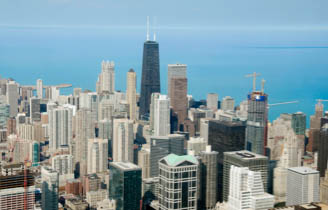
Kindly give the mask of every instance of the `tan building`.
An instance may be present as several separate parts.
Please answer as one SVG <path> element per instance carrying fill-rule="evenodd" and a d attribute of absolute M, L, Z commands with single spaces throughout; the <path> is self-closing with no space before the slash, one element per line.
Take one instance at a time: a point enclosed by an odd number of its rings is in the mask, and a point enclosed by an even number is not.
<path fill-rule="evenodd" d="M 127 92 L 126 90 L 127 96 L 127 102 L 129 106 L 129 118 L 132 120 L 136 120 L 137 118 L 137 108 L 136 84 L 136 74 L 134 70 L 132 69 L 131 68 L 127 74 Z"/>
<path fill-rule="evenodd" d="M 176 114 L 178 119 L 178 131 L 180 127 L 183 123 L 187 117 L 188 102 L 187 95 L 187 78 L 172 78 L 170 82 L 170 94 L 171 106 L 173 110 Z"/>

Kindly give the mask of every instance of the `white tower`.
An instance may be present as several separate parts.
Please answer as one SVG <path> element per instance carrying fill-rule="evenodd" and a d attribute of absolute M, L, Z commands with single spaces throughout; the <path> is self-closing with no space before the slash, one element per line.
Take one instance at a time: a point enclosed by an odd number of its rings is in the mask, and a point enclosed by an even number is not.
<path fill-rule="evenodd" d="M 43 97 L 43 81 L 40 79 L 38 79 L 37 82 L 37 98 L 42 99 Z"/>
<path fill-rule="evenodd" d="M 165 95 L 160 95 L 159 98 L 155 99 L 154 102 L 154 135 L 157 136 L 167 136 L 169 133 L 170 135 L 170 102 L 169 98 Z"/>
<path fill-rule="evenodd" d="M 113 138 L 113 161 L 120 162 L 132 162 L 133 164 L 133 149 L 134 139 L 133 126 L 133 122 L 132 120 L 124 119 L 114 119 Z"/>

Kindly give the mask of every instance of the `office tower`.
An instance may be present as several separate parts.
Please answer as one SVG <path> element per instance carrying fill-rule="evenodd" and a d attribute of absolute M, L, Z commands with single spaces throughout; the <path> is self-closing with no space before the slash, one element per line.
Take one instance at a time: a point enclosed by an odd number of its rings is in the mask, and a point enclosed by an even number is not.
<path fill-rule="evenodd" d="M 326 169 L 326 172 L 324 177 L 320 182 L 320 201 L 326 204 L 328 204 L 328 169 Z"/>
<path fill-rule="evenodd" d="M 219 153 L 218 162 L 219 167 L 218 174 L 219 178 L 218 183 L 218 197 L 220 201 L 222 201 L 223 185 L 223 172 L 224 152 L 239 151 L 244 149 L 245 141 L 245 132 L 246 128 L 243 122 L 237 121 L 228 122 L 230 121 L 213 120 L 208 120 L 208 145 L 211 145 L 213 151 L 217 151 Z"/>
<path fill-rule="evenodd" d="M 59 175 L 72 174 L 73 172 L 73 156 L 71 155 L 64 154 L 62 155 L 57 155 L 52 158 L 52 169 L 53 169 L 58 172 Z"/>
<path fill-rule="evenodd" d="M 107 170 L 108 168 L 108 140 L 106 139 L 101 139 L 97 138 L 99 139 L 89 139 L 88 142 L 88 150 L 87 155 L 88 153 L 88 159 L 87 168 L 88 174 L 95 173 L 103 172 Z"/>
<path fill-rule="evenodd" d="M 99 103 L 98 114 L 98 120 L 111 119 L 112 119 L 115 110 L 115 106 L 112 100 L 108 99 L 101 99 Z"/>
<path fill-rule="evenodd" d="M 200 119 L 200 137 L 202 137 L 206 143 L 208 143 L 209 131 L 209 119 Z"/>
<path fill-rule="evenodd" d="M 124 119 L 114 119 L 113 140 L 113 161 L 118 162 L 129 162 L 133 163 L 133 147 L 134 139 L 133 126 L 133 122 L 132 120 Z"/>
<path fill-rule="evenodd" d="M 34 121 L 40 121 L 41 119 L 40 104 L 40 100 L 41 99 L 32 97 L 31 99 L 30 97 L 30 116 L 33 122 Z"/>
<path fill-rule="evenodd" d="M 287 206 L 305 204 L 313 202 L 319 202 L 319 172 L 310 168 L 304 167 L 292 167 L 294 168 L 289 168 L 287 174 L 287 199 L 286 204 Z"/>
<path fill-rule="evenodd" d="M 183 131 L 182 126 L 184 122 L 187 118 L 188 101 L 187 96 L 187 78 L 173 77 L 170 81 L 170 97 L 171 105 L 173 113 L 177 115 L 178 121 L 178 126 L 177 130 L 182 131 Z"/>
<path fill-rule="evenodd" d="M 16 126 L 16 119 L 14 118 L 8 118 L 7 123 L 7 136 L 12 135 L 10 134 L 15 134 L 17 133 Z"/>
<path fill-rule="evenodd" d="M 150 176 L 152 177 L 156 177 L 160 174 L 159 173 L 158 161 L 162 158 L 172 153 L 178 155 L 183 155 L 184 153 L 184 136 L 179 134 L 169 134 L 171 135 L 160 137 L 152 136 L 150 139 Z"/>
<path fill-rule="evenodd" d="M 325 124 L 321 129 L 319 132 L 319 139 L 318 137 L 319 142 L 318 142 L 320 146 L 318 148 L 318 162 L 317 169 L 320 173 L 320 177 L 324 177 L 325 173 L 326 169 L 327 171 L 328 157 L 328 124 Z"/>
<path fill-rule="evenodd" d="M 97 123 L 98 127 L 98 136 L 97 136 L 98 138 L 103 139 L 112 140 L 113 130 L 113 125 L 112 120 L 107 119 L 103 119 L 105 120 L 102 120 Z"/>
<path fill-rule="evenodd" d="M 216 111 L 218 108 L 218 94 L 214 93 L 208 93 L 207 96 L 206 105 L 207 103 L 207 108 L 212 109 L 214 111 Z"/>
<path fill-rule="evenodd" d="M 248 95 L 248 114 L 246 130 L 246 149 L 252 152 L 259 154 L 265 154 L 265 148 L 267 144 L 267 140 L 266 133 L 267 129 L 268 107 L 267 100 L 268 102 L 268 95 L 262 92 L 254 91 Z"/>
<path fill-rule="evenodd" d="M 39 80 L 38 78 L 36 86 L 37 92 L 37 98 L 42 99 L 43 97 L 43 82 L 40 78 Z"/>
<path fill-rule="evenodd" d="M 155 92 L 161 93 L 160 92 L 160 76 L 159 53 L 159 46 L 158 42 L 147 39 L 145 43 L 144 44 L 143 54 L 142 75 L 141 84 L 140 105 L 140 109 L 139 111 L 140 117 L 149 114 L 150 108 L 149 109 L 150 105 L 151 94 Z"/>
<path fill-rule="evenodd" d="M 7 121 L 10 116 L 10 106 L 8 104 L 2 103 L 0 101 L 0 128 L 6 128 L 7 126 Z"/>
<path fill-rule="evenodd" d="M 76 155 L 75 159 L 76 163 L 79 163 L 80 168 L 79 170 L 81 175 L 83 175 L 87 174 L 87 151 L 88 139 L 93 138 L 95 137 L 94 130 L 92 122 L 92 115 L 91 110 L 90 110 L 86 108 L 81 108 L 81 109 L 77 111 L 75 118 L 75 123 L 76 129 L 75 127 L 76 135 L 75 139 L 76 141 Z"/>
<path fill-rule="evenodd" d="M 107 92 L 112 93 L 115 91 L 115 73 L 114 68 L 115 66 L 113 61 L 102 61 L 102 70 L 98 78 L 98 80 L 96 85 L 97 93 L 99 94 L 103 92 Z"/>
<path fill-rule="evenodd" d="M 296 135 L 305 135 L 306 129 L 306 116 L 305 114 L 301 112 L 297 112 L 297 113 L 292 114 L 292 127 Z"/>
<path fill-rule="evenodd" d="M 153 178 L 149 178 L 145 179 L 142 180 L 142 184 L 143 208 L 146 207 L 147 210 L 147 206 L 150 206 L 153 200 L 158 200 L 158 190 L 159 178 L 157 177 Z"/>
<path fill-rule="evenodd" d="M 70 145 L 73 136 L 72 135 L 72 110 L 69 108 L 60 107 L 49 110 L 48 115 L 49 113 L 49 149 L 53 152 L 60 148 L 61 146 L 66 145 Z"/>
<path fill-rule="evenodd" d="M 150 130 L 154 130 L 155 124 L 155 100 L 160 99 L 158 98 L 162 95 L 159 93 L 153 93 L 151 94 L 150 109 L 150 113 L 149 117 L 150 125 Z"/>
<path fill-rule="evenodd" d="M 203 138 L 199 137 L 190 137 L 190 138 L 187 142 L 187 151 L 190 152 L 188 151 L 193 151 L 194 155 L 197 156 L 201 153 L 201 152 L 206 150 L 207 142 L 205 142 Z"/>
<path fill-rule="evenodd" d="M 200 152 L 200 186 L 200 190 L 199 188 L 200 194 L 200 204 L 202 209 L 214 209 L 216 205 L 218 198 L 218 188 L 217 190 L 218 182 L 218 152 L 214 151 L 211 150 L 211 146 L 207 146 L 205 151 Z"/>
<path fill-rule="evenodd" d="M 234 104 L 235 102 L 233 98 L 229 96 L 227 96 L 223 98 L 221 105 L 221 109 L 225 111 L 230 111 L 228 110 L 233 111 L 234 109 Z"/>
<path fill-rule="evenodd" d="M 18 84 L 14 81 L 9 81 L 7 84 L 7 104 L 11 105 L 10 106 L 10 117 L 16 117 L 16 116 L 18 112 L 18 101 L 19 97 L 18 90 Z"/>
<path fill-rule="evenodd" d="M 169 134 L 170 132 L 170 99 L 165 95 L 160 95 L 159 98 L 154 100 L 154 135 L 157 136 L 165 136 Z"/>
<path fill-rule="evenodd" d="M 35 175 L 28 170 L 26 174 L 26 188 L 24 182 L 24 173 L 23 164 L 15 164 L 9 165 L 2 166 L 1 170 L 0 179 L 0 209 L 9 210 L 15 210 L 19 209 L 34 210 L 35 198 L 35 191 L 36 191 L 34 179 L 35 179 Z"/>
<path fill-rule="evenodd" d="M 306 148 L 306 151 L 310 152 L 314 152 L 317 151 L 318 147 L 315 136 L 318 132 L 320 129 L 322 125 L 321 119 L 322 119 L 324 111 L 324 107 L 322 103 L 319 101 L 315 106 L 315 114 L 311 116 L 310 117 L 310 124 L 309 137 L 309 141 Z"/>
<path fill-rule="evenodd" d="M 99 95 L 95 92 L 85 92 L 80 94 L 80 109 L 83 108 L 88 109 L 91 111 L 92 117 L 92 123 L 94 123 L 99 120 L 98 119 L 99 110 L 101 106 L 101 103 L 99 103 Z"/>
<path fill-rule="evenodd" d="M 110 179 L 109 194 L 109 198 L 117 201 L 117 206 L 116 210 L 134 210 L 139 209 L 141 197 L 141 190 L 142 192 L 141 185 L 142 184 L 141 177 L 141 168 L 136 165 L 132 163 L 126 162 L 110 162 L 110 172 L 111 174 Z"/>
<path fill-rule="evenodd" d="M 224 152 L 223 174 L 223 200 L 226 201 L 228 200 L 230 181 L 230 170 L 231 166 L 243 167 L 247 167 L 250 169 L 249 170 L 257 172 L 257 171 L 261 173 L 264 190 L 265 191 L 267 191 L 268 177 L 268 166 L 269 162 L 267 157 L 244 150 L 240 151 L 230 152 Z"/>
<path fill-rule="evenodd" d="M 142 148 L 142 149 L 138 151 L 138 166 L 141 167 L 142 171 L 142 179 L 146 179 L 150 177 L 150 150 L 147 148 Z"/>
<path fill-rule="evenodd" d="M 187 78 L 186 72 L 187 70 L 187 65 L 185 64 L 168 64 L 168 75 L 167 80 L 168 84 L 167 88 L 169 99 L 171 96 L 170 92 L 171 90 L 171 79 L 174 78 Z"/>
<path fill-rule="evenodd" d="M 108 198 L 108 190 L 106 189 L 101 189 L 97 191 L 90 191 L 86 193 L 86 200 L 88 203 L 90 208 L 93 209 L 97 209 L 97 203 L 102 201 L 107 198 Z"/>
<path fill-rule="evenodd" d="M 193 156 L 189 155 L 179 156 L 174 154 L 170 154 L 159 161 L 159 192 L 158 197 L 160 210 L 177 209 L 183 210 L 181 209 L 196 210 L 197 208 L 197 194 L 198 176 L 197 178 L 198 170 L 198 160 Z"/>
<path fill-rule="evenodd" d="M 261 172 L 257 171 L 252 171 L 245 167 L 241 167 L 231 166 L 229 173 L 230 182 L 228 202 L 229 210 L 251 209 L 254 210 L 261 210 L 273 208 L 274 204 L 274 196 L 267 193 L 265 193 L 262 180 Z"/>
<path fill-rule="evenodd" d="M 137 120 L 137 100 L 136 87 L 136 83 L 137 79 L 136 76 L 136 72 L 132 69 L 131 68 L 127 74 L 127 101 L 129 105 L 129 118 L 132 120 Z"/>
<path fill-rule="evenodd" d="M 41 170 L 42 191 L 41 201 L 42 203 L 42 209 L 52 210 L 56 210 L 58 209 L 58 205 L 59 191 L 58 192 L 59 184 L 59 176 L 58 172 L 57 172 L 51 168 L 47 167 L 42 167 Z"/>

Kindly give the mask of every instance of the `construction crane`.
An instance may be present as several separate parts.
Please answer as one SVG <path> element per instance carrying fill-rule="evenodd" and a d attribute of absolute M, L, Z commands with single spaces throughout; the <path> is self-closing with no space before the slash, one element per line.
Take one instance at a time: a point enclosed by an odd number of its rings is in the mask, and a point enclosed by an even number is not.
<path fill-rule="evenodd" d="M 328 100 L 322 99 L 317 99 L 316 102 L 317 100 L 318 104 L 322 104 L 322 102 L 328 102 Z"/>
<path fill-rule="evenodd" d="M 299 103 L 299 101 L 290 101 L 288 102 L 283 102 L 271 104 L 268 104 L 268 108 L 272 106 L 282 105 L 286 104 L 290 104 Z"/>
<path fill-rule="evenodd" d="M 253 92 L 257 91 L 256 90 L 256 77 L 260 76 L 261 74 L 254 72 L 251 74 L 245 75 L 245 77 L 250 78 L 248 77 L 253 77 Z"/>

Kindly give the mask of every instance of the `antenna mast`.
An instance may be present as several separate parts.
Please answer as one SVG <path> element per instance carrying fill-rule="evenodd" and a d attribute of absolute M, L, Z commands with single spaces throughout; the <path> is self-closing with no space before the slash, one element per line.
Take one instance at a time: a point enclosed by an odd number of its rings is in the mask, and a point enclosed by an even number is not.
<path fill-rule="evenodd" d="M 149 41 L 149 16 L 147 16 L 147 35 L 146 40 Z"/>
<path fill-rule="evenodd" d="M 153 40 L 156 41 L 156 27 L 157 19 L 158 18 L 154 17 L 154 27 L 153 31 L 154 29 Z"/>

